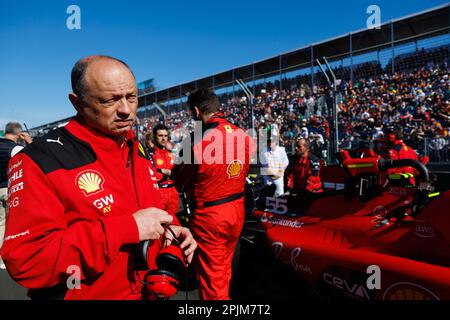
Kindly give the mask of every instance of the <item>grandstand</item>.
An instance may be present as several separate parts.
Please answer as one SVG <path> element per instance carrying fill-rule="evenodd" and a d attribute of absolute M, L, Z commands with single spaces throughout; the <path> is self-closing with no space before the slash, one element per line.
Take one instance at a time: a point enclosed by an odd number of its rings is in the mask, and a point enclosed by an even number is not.
<path fill-rule="evenodd" d="M 252 126 L 258 129 L 277 127 L 287 150 L 292 150 L 293 141 L 306 130 L 314 135 L 309 137 L 317 141 L 317 152 L 327 161 L 332 151 L 328 142 L 333 136 L 332 106 L 336 104 L 338 111 L 338 134 L 336 138 L 340 147 L 352 148 L 361 144 L 371 144 L 386 127 L 396 125 L 405 126 L 408 142 L 421 153 L 429 155 L 432 163 L 448 162 L 450 99 L 449 67 L 450 63 L 449 4 L 441 6 L 382 24 L 380 29 L 365 29 L 316 43 L 291 51 L 162 90 L 151 92 L 139 91 L 138 132 L 143 133 L 156 122 L 163 121 L 175 132 L 172 138 L 179 141 L 184 134 L 175 129 L 191 128 L 192 124 L 185 115 L 187 93 L 199 88 L 213 88 L 220 97 L 224 111 L 234 123 L 246 129 Z M 316 60 L 325 57 L 329 62 L 332 70 L 339 80 L 336 86 L 336 102 L 330 97 L 331 89 Z M 64 120 L 36 128 L 31 131 L 41 133 L 60 125 Z M 240 79 L 249 89 L 255 98 L 251 102 L 237 83 Z M 164 119 L 161 114 L 161 107 L 168 116 Z"/>

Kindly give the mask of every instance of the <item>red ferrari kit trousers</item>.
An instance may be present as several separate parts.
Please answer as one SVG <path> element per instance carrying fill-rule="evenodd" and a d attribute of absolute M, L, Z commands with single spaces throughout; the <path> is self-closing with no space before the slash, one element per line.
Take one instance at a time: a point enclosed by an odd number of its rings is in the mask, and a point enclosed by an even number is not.
<path fill-rule="evenodd" d="M 204 300 L 229 300 L 229 291 L 232 272 L 232 262 L 234 253 L 244 222 L 244 199 L 242 198 L 231 202 L 206 208 L 197 208 L 190 221 L 190 228 L 198 245 L 196 259 L 196 268 L 199 285 L 199 290 L 200 298 Z"/>

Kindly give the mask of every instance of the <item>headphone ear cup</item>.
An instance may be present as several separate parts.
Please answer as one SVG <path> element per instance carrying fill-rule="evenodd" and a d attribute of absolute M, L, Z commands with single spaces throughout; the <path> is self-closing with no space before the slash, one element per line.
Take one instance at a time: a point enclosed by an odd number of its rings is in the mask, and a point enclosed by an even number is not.
<path fill-rule="evenodd" d="M 177 246 L 169 246 L 169 247 L 162 249 L 160 253 L 156 259 L 156 263 L 159 269 L 163 269 L 171 272 L 181 277 L 184 273 L 186 269 L 186 265 L 183 259 L 183 255 L 181 249 Z"/>
<path fill-rule="evenodd" d="M 169 271 L 157 269 L 158 270 L 152 270 L 148 272 L 145 278 L 146 285 L 148 291 L 154 294 L 159 297 L 165 298 L 169 298 L 177 293 L 177 288 L 180 282 L 179 278 L 176 274 Z"/>
<path fill-rule="evenodd" d="M 149 241 L 147 240 L 139 243 L 136 248 L 135 257 L 135 270 L 148 270 L 148 266 L 147 259 L 148 253 Z"/>

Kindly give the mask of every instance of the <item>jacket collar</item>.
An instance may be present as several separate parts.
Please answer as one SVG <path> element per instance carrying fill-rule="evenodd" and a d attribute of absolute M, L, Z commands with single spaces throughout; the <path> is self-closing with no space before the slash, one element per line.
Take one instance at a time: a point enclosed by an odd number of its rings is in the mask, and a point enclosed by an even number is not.
<path fill-rule="evenodd" d="M 225 117 L 223 113 L 221 112 L 217 112 L 215 113 L 214 113 L 208 121 L 207 123 L 216 122 L 220 121 L 221 120 L 225 120 Z"/>
<path fill-rule="evenodd" d="M 302 157 L 298 155 L 298 162 L 301 163 L 305 164 L 306 163 L 309 156 L 309 151 L 307 151 L 303 157 Z"/>
<path fill-rule="evenodd" d="M 133 132 L 130 129 L 125 136 L 119 137 L 113 137 L 106 135 L 103 133 L 87 126 L 84 122 L 79 116 L 74 116 L 65 127 L 67 130 L 82 140 L 87 142 L 92 145 L 94 145 L 103 149 L 107 149 L 111 150 L 114 146 L 121 148 L 126 146 L 128 140 L 133 140 L 135 136 Z"/>

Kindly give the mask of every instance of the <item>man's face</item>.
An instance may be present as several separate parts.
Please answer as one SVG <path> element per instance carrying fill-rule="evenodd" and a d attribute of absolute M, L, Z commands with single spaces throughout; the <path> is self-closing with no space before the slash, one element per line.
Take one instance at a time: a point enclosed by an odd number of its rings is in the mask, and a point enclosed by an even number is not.
<path fill-rule="evenodd" d="M 296 151 L 297 155 L 301 156 L 303 157 L 306 153 L 308 150 L 308 146 L 307 148 L 306 141 L 303 139 L 302 139 L 297 143 L 296 147 Z"/>
<path fill-rule="evenodd" d="M 76 99 L 77 103 L 76 108 L 89 126 L 106 134 L 112 136 L 119 136 L 124 134 L 131 129 L 135 119 L 138 104 L 137 91 L 134 77 L 128 68 L 116 61 L 108 59 L 102 59 L 91 62 L 86 71 L 84 86 L 84 96 Z"/>
<path fill-rule="evenodd" d="M 157 145 L 157 146 L 162 147 L 166 147 L 166 146 L 168 142 L 168 131 L 163 129 L 159 130 L 158 129 L 155 137 L 155 141 Z"/>

